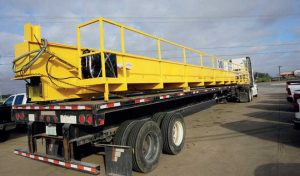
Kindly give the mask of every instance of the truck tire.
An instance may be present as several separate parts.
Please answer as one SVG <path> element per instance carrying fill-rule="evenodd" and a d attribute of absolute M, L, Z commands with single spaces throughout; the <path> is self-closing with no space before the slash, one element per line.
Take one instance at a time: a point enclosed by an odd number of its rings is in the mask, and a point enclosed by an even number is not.
<path fill-rule="evenodd" d="M 132 163 L 133 170 L 140 172 L 146 173 L 151 171 L 157 167 L 162 149 L 162 137 L 160 129 L 156 123 L 150 120 L 151 121 L 140 121 L 135 124 L 131 132 L 130 133 L 128 140 L 127 145 L 132 147 L 133 150 Z"/>
<path fill-rule="evenodd" d="M 165 117 L 167 113 L 165 112 L 160 112 L 156 113 L 152 116 L 151 120 L 157 123 L 160 128 L 161 128 L 162 121 L 164 117 Z"/>
<path fill-rule="evenodd" d="M 161 130 L 162 130 L 163 142 L 163 152 L 169 154 L 175 155 L 179 153 L 182 149 L 184 145 L 185 141 L 185 136 L 186 130 L 184 121 L 182 116 L 180 113 L 176 112 L 177 113 L 169 113 L 163 120 Z"/>
<path fill-rule="evenodd" d="M 9 137 L 10 134 L 9 131 L 0 131 L 0 142 L 2 142 L 6 141 Z"/>
<path fill-rule="evenodd" d="M 119 128 L 117 130 L 116 134 L 114 138 L 114 144 L 117 145 L 123 145 L 123 146 L 127 145 L 127 140 L 130 133 L 133 127 L 138 121 L 134 120 L 128 120 L 124 122 L 119 126 Z"/>

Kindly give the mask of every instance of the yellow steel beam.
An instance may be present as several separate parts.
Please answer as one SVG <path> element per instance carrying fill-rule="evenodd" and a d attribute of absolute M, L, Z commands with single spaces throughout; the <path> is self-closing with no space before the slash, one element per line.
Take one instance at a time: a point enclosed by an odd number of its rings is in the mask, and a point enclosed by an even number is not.
<path fill-rule="evenodd" d="M 96 94 L 104 93 L 104 99 L 108 101 L 110 92 L 171 88 L 186 88 L 190 86 L 225 84 L 234 84 L 232 83 L 244 84 L 248 82 L 249 76 L 246 69 L 242 70 L 241 66 L 224 60 L 215 56 L 151 35 L 127 26 L 102 18 L 98 18 L 82 24 L 77 27 L 77 47 L 52 43 L 48 43 L 47 51 L 50 51 L 56 55 L 51 62 L 47 63 L 49 55 L 44 53 L 39 60 L 27 71 L 21 74 L 17 73 L 15 79 L 29 79 L 35 76 L 40 76 L 43 90 L 43 95 L 31 95 L 32 101 L 43 101 L 90 97 Z M 128 30 L 155 40 L 157 45 L 157 58 L 153 58 L 144 56 L 126 53 L 126 47 L 124 31 Z M 99 22 L 100 48 L 92 49 L 91 53 L 82 54 L 80 29 L 84 27 Z M 25 28 L 25 42 L 21 43 L 16 46 L 16 56 L 20 56 L 26 52 L 41 48 L 34 38 L 40 39 L 40 29 L 29 24 Z M 83 78 L 81 61 L 83 57 L 96 54 L 101 54 L 101 64 L 102 76 L 95 78 Z M 120 37 L 121 51 L 117 51 L 105 49 L 103 23 L 108 23 L 119 27 L 120 33 Z M 167 43 L 177 47 L 182 50 L 183 63 L 162 59 L 161 46 L 161 42 Z M 109 77 L 106 75 L 105 56 L 107 52 L 116 55 L 117 69 L 117 77 Z M 187 64 L 187 50 L 199 55 L 200 63 L 196 65 Z M 72 79 L 54 80 L 50 79 L 48 74 L 45 70 L 45 65 L 49 65 L 49 73 L 58 77 L 72 77 Z M 218 60 L 227 63 L 227 70 L 225 71 L 217 67 Z M 212 66 L 203 65 L 203 59 L 211 59 Z M 71 69 L 65 66 L 66 62 L 78 69 Z M 23 61 L 24 63 L 17 62 L 17 67 L 21 67 L 27 61 Z M 31 90 L 38 90 L 35 87 Z M 64 62 L 59 62 L 59 58 Z M 33 58 L 31 55 L 28 59 Z"/>

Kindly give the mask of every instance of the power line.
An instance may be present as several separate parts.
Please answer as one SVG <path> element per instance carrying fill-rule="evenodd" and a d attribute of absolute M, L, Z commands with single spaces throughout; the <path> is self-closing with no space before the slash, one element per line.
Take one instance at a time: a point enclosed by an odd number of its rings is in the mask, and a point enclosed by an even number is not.
<path fill-rule="evenodd" d="M 263 15 L 252 15 L 244 16 L 238 15 L 224 16 L 105 16 L 106 18 L 115 19 L 177 19 L 185 19 L 183 20 L 190 19 L 208 19 L 206 18 L 213 19 L 217 19 L 222 18 L 220 19 L 227 18 L 265 18 L 284 17 L 296 17 L 300 16 L 300 13 L 292 13 L 288 14 L 283 14 Z M 28 15 L 0 15 L 0 18 L 35 18 L 54 19 L 78 19 L 95 18 L 99 18 L 99 16 L 56 16 Z"/>
<path fill-rule="evenodd" d="M 300 14 L 294 14 L 285 14 L 267 15 L 263 15 L 243 16 L 239 15 L 227 16 L 189 16 L 183 17 L 177 16 L 179 17 L 173 16 L 168 17 L 162 16 L 143 17 L 131 16 L 106 16 L 106 18 L 113 19 L 120 19 L 124 21 L 119 21 L 119 22 L 124 23 L 176 23 L 181 22 L 186 23 L 198 21 L 206 21 L 217 20 L 230 19 L 241 20 L 266 19 L 271 18 L 288 17 L 292 17 L 298 19 L 300 15 Z M 79 20 L 88 19 L 99 18 L 96 16 L 80 16 L 76 17 L 68 16 L 43 16 L 11 15 L 2 15 L 1 17 L 0 15 L 0 20 L 12 20 L 27 21 L 23 18 L 30 18 L 34 20 L 44 20 L 45 23 L 74 23 Z M 59 20 L 57 21 L 54 20 Z"/>

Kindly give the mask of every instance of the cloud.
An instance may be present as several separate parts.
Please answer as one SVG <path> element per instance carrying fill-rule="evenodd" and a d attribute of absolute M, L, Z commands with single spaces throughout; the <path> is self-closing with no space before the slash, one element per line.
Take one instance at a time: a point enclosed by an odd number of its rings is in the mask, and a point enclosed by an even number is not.
<path fill-rule="evenodd" d="M 7 2 L 1 1 L 0 4 L 2 8 L 0 15 L 12 16 L 12 18 L 1 18 L 0 39 L 0 55 L 13 55 L 13 45 L 21 41 L 23 29 L 22 25 L 26 22 L 30 22 L 41 25 L 42 35 L 50 41 L 69 44 L 76 45 L 76 25 L 95 17 L 101 16 L 110 18 L 149 33 L 193 48 L 200 49 L 210 54 L 221 55 L 233 55 L 223 57 L 227 58 L 242 57 L 239 54 L 247 53 L 253 59 L 254 71 L 267 72 L 272 75 L 276 75 L 278 65 L 282 65 L 284 70 L 292 70 L 300 68 L 299 57 L 300 52 L 291 52 L 300 49 L 299 45 L 289 45 L 287 46 L 279 44 L 298 41 L 300 40 L 299 23 L 300 23 L 299 14 L 300 1 L 294 0 L 290 0 L 284 1 L 280 0 L 268 1 L 249 1 L 231 0 L 225 1 L 217 0 L 203 1 L 205 0 L 143 1 L 134 0 L 114 1 L 106 1 L 92 0 L 86 1 L 72 0 L 67 1 L 58 0 L 46 1 L 30 0 L 16 1 L 12 0 Z M 143 53 L 153 55 L 150 50 L 155 50 L 155 44 L 148 42 L 141 44 L 143 40 L 137 37 L 127 38 L 126 47 L 138 50 L 149 50 Z M 12 76 L 10 69 L 0 66 L 1 79 L 8 78 Z M 109 46 L 115 47 L 119 45 L 118 41 L 119 37 L 114 33 L 109 39 Z M 164 55 L 181 54 L 171 51 L 163 51 Z M 95 36 L 91 33 L 89 37 L 92 41 L 96 43 Z M 6 59 L 1 58 L 0 63 L 7 62 Z M 278 44 L 277 46 L 270 46 L 264 44 Z M 275 53 L 281 51 L 288 51 L 285 53 Z M 238 47 L 240 46 L 252 46 L 250 47 Z M 107 30 L 112 34 L 114 32 Z"/>

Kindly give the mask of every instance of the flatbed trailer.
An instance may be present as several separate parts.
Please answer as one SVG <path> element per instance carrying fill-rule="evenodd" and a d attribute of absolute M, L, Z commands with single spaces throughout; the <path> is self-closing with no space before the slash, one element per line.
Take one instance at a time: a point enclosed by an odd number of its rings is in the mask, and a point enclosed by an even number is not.
<path fill-rule="evenodd" d="M 28 150 L 16 149 L 15 154 L 64 167 L 94 174 L 99 174 L 99 164 L 81 162 L 80 151 L 81 146 L 89 145 L 105 148 L 105 168 L 107 175 L 131 175 L 132 170 L 145 173 L 149 172 L 157 166 L 161 153 L 176 155 L 184 148 L 185 134 L 185 126 L 183 117 L 211 106 L 219 102 L 230 100 L 242 102 L 250 102 L 257 91 L 254 81 L 252 67 L 249 57 L 226 61 L 220 58 L 151 35 L 103 18 L 99 18 L 83 24 L 77 28 L 78 43 L 77 47 L 53 43 L 49 43 L 45 40 L 41 40 L 39 26 L 25 25 L 25 42 L 18 44 L 16 48 L 16 58 L 13 63 L 13 69 L 16 73 L 15 79 L 28 80 L 27 87 L 27 93 L 32 103 L 20 106 L 12 106 L 12 119 L 19 123 L 28 123 Z M 157 44 L 157 58 L 151 58 L 127 53 L 125 49 L 124 29 L 155 40 Z M 82 48 L 80 41 L 80 29 L 95 23 L 99 24 L 101 49 Z M 104 35 L 103 26 L 104 22 L 116 26 L 120 29 L 121 52 L 114 51 L 104 48 Z M 184 63 L 164 60 L 160 49 L 163 42 L 177 47 L 182 53 Z M 187 52 L 194 52 L 200 60 L 200 65 L 188 64 Z M 40 139 L 45 139 L 45 151 L 41 154 L 36 141 Z M 204 57 L 208 57 L 212 63 L 212 67 L 203 65 Z"/>
<path fill-rule="evenodd" d="M 178 113 L 183 116 L 205 109 L 217 103 L 233 97 L 238 100 L 244 95 L 240 94 L 250 89 L 245 85 L 233 85 L 227 86 L 195 89 L 188 91 L 174 91 L 172 92 L 133 96 L 129 100 L 118 99 L 114 100 L 112 99 L 108 102 L 102 101 L 74 102 L 56 103 L 44 105 L 40 104 L 29 104 L 22 106 L 14 106 L 12 112 L 12 117 L 24 116 L 24 119 L 15 119 L 19 122 L 28 122 L 28 151 L 21 149 L 16 149 L 15 154 L 50 163 L 68 168 L 95 174 L 99 173 L 99 165 L 79 162 L 80 158 L 76 158 L 76 148 L 83 145 L 88 144 L 98 145 L 99 143 L 106 144 L 114 143 L 114 138 L 120 125 L 129 120 L 141 121 L 146 120 L 153 119 L 161 113 L 168 114 Z M 42 138 L 46 139 L 46 149 L 50 145 L 54 145 L 55 151 L 46 150 L 46 155 L 38 153 L 36 141 Z"/>

